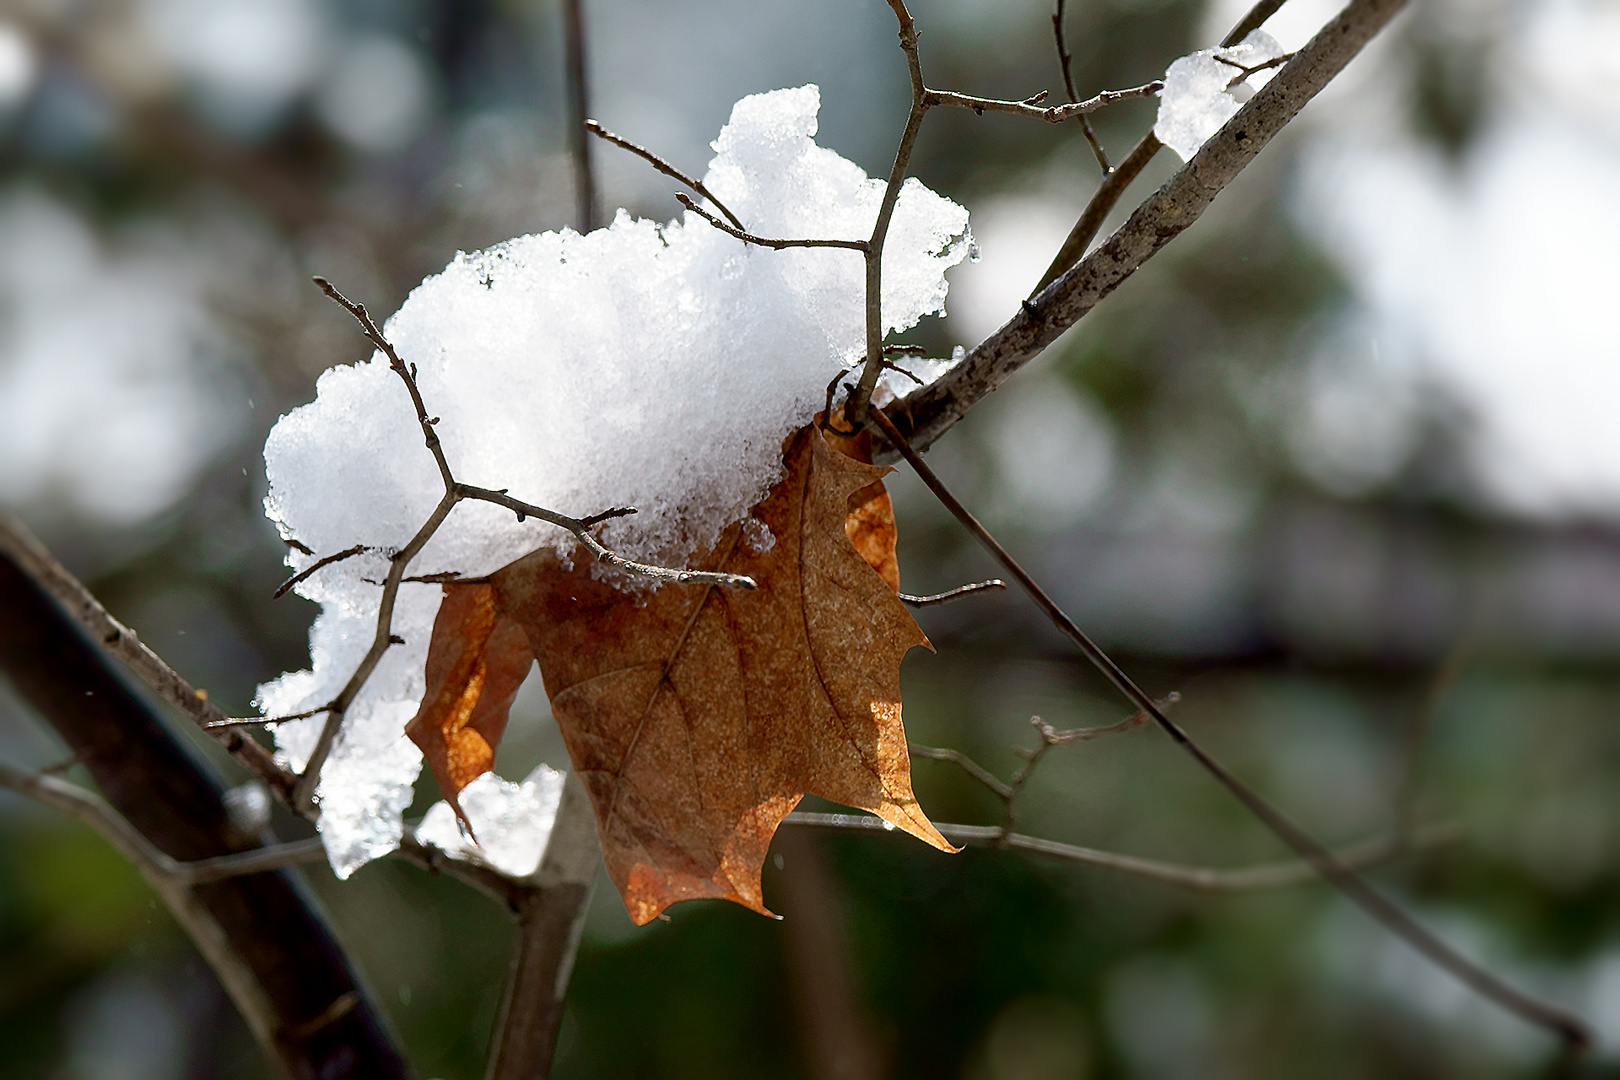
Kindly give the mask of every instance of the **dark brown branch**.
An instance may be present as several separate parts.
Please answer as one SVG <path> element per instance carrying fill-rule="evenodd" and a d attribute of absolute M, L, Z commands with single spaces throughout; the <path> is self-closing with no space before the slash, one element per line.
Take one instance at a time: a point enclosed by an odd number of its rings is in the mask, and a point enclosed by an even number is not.
<path fill-rule="evenodd" d="M 589 144 L 586 134 L 590 121 L 585 28 L 582 8 L 583 0 L 563 0 L 562 7 L 564 24 L 569 111 L 568 142 L 574 173 L 576 201 L 576 220 L 581 233 L 595 229 L 599 223 L 595 178 Z"/>
<path fill-rule="evenodd" d="M 1259 0 L 1234 27 L 1221 42 L 1222 47 L 1230 47 L 1238 44 L 1253 31 L 1259 28 L 1285 4 L 1286 0 Z"/>
<path fill-rule="evenodd" d="M 1149 717 L 1242 805 L 1326 880 L 1416 951 L 1491 1002 L 1560 1036 L 1571 1051 L 1581 1051 L 1590 1046 L 1591 1034 L 1584 1021 L 1558 1007 L 1531 997 L 1459 954 L 1338 859 L 1332 853 L 1209 754 L 1178 725 L 1100 647 L 1096 645 L 943 484 L 881 410 L 874 410 L 871 417 L 937 498 L 1022 587 L 1044 614 L 1082 653 L 1119 693 Z"/>
<path fill-rule="evenodd" d="M 936 825 L 941 834 L 958 844 L 1025 851 L 1097 868 L 1114 871 L 1193 891 L 1221 894 L 1241 893 L 1301 886 L 1322 880 L 1307 862 L 1290 860 L 1243 868 L 1221 869 L 1191 866 L 1116 853 L 1013 833 L 1004 836 L 1000 827 L 973 826 L 945 823 Z M 1364 869 L 1390 862 L 1420 848 L 1426 849 L 1456 842 L 1463 834 L 1456 826 L 1443 825 L 1420 830 L 1411 846 L 1403 846 L 1396 836 L 1373 839 L 1337 850 L 1336 857 L 1347 866 Z M 871 815 L 795 812 L 784 818 L 783 825 L 892 833 L 893 825 Z"/>
<path fill-rule="evenodd" d="M 1146 261 L 1197 220 L 1218 195 L 1331 79 L 1339 73 L 1404 5 L 1405 0 L 1354 0 L 1327 25 L 1203 146 L 1192 160 L 1132 214 L 1129 220 L 1099 248 L 1027 301 L 1015 316 L 933 384 L 907 398 L 907 434 L 918 447 L 926 447 L 984 397 L 1093 308 Z"/>
<path fill-rule="evenodd" d="M 279 585 L 272 595 L 272 599 L 279 599 L 295 586 L 326 566 L 342 561 L 367 551 L 366 545 L 358 544 L 348 549 L 322 558 L 289 578 Z"/>
<path fill-rule="evenodd" d="M 700 181 L 682 172 L 654 152 L 607 129 L 593 119 L 587 119 L 584 126 L 587 131 L 612 144 L 630 152 L 648 162 L 658 171 L 678 181 L 713 204 L 730 223 L 740 230 L 745 229 L 741 220 Z"/>
<path fill-rule="evenodd" d="M 101 649 L 127 667 L 141 683 L 204 729 L 230 719 L 205 693 L 194 687 L 138 639 L 138 634 L 111 616 L 97 599 L 29 533 L 18 519 L 0 513 L 0 561 L 9 560 L 39 588 L 49 595 Z M 210 733 L 237 761 L 283 800 L 290 794 L 295 778 L 276 764 L 268 750 L 238 730 L 214 730 Z"/>
<path fill-rule="evenodd" d="M 721 220 L 698 205 L 683 193 L 676 193 L 676 199 L 686 209 L 698 215 L 717 229 L 746 243 L 776 250 L 792 248 L 839 248 L 865 252 L 868 248 L 866 242 L 857 240 L 819 239 L 775 239 L 758 236 Z"/>
<path fill-rule="evenodd" d="M 1060 69 L 1068 100 L 1072 103 L 1079 100 L 1072 73 L 1072 57 L 1068 50 L 1064 26 L 1066 0 L 1056 0 L 1052 18 L 1053 31 Z M 1104 178 L 1111 173 L 1112 169 L 1105 152 L 1091 124 L 1089 115 L 1083 114 L 1079 117 L 1083 133 L 1098 163 Z"/>

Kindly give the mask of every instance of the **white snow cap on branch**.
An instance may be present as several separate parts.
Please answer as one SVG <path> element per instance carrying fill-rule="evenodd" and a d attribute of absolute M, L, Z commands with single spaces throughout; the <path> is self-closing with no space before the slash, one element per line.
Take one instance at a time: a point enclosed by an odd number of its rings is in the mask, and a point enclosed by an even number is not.
<path fill-rule="evenodd" d="M 863 255 L 847 249 L 770 250 L 744 244 L 690 213 L 665 225 L 620 213 L 608 229 L 524 236 L 456 259 L 414 291 L 384 330 L 416 377 L 456 478 L 575 516 L 632 504 L 640 513 L 605 524 L 603 541 L 630 557 L 676 565 L 711 544 L 779 479 L 781 441 L 822 407 L 827 381 L 864 352 Z M 294 570 L 359 543 L 373 550 L 315 572 L 297 591 L 323 605 L 311 633 L 312 670 L 289 674 L 260 688 L 258 703 L 266 715 L 297 713 L 329 701 L 349 678 L 372 640 L 387 551 L 401 548 L 429 516 L 443 489 L 400 379 L 378 355 L 322 374 L 315 401 L 281 418 L 267 440 L 268 513 L 284 533 L 317 553 L 288 555 Z M 813 85 L 744 98 L 720 134 L 704 182 L 756 235 L 780 238 L 867 238 L 885 185 L 815 141 L 820 91 Z M 423 692 L 423 666 L 440 587 L 406 583 L 400 590 L 393 628 L 406 644 L 391 648 L 350 711 L 320 780 L 320 831 L 340 877 L 397 846 L 421 758 L 402 733 Z M 885 246 L 882 295 L 885 330 L 898 331 L 944 309 L 945 271 L 969 254 L 967 211 L 912 179 L 902 189 Z M 572 547 L 571 535 L 486 503 L 462 502 L 411 567 L 411 573 L 486 574 L 544 544 Z M 277 748 L 289 767 L 304 766 L 324 717 L 280 725 Z"/>
<path fill-rule="evenodd" d="M 1265 83 L 1274 72 L 1270 69 L 1243 79 L 1243 71 L 1278 58 L 1285 52 L 1275 39 L 1264 31 L 1254 30 L 1236 46 L 1201 50 L 1173 61 L 1166 73 L 1154 134 L 1185 161 L 1190 160 L 1200 147 L 1240 109 L 1240 102 L 1232 91 Z"/>

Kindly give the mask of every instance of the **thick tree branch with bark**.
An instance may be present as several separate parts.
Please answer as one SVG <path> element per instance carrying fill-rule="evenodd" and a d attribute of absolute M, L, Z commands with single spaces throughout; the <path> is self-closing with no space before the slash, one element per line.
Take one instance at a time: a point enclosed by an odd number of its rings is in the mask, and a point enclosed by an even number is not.
<path fill-rule="evenodd" d="M 57 732 L 88 771 L 130 832 L 121 843 L 193 940 L 268 1053 L 289 1077 L 357 1075 L 404 1078 L 411 1074 L 380 1012 L 312 898 L 288 871 L 265 872 L 203 884 L 179 884 L 158 871 L 133 845 L 133 834 L 168 859 L 186 862 L 236 854 L 262 846 L 260 838 L 235 832 L 223 805 L 223 785 L 148 703 L 126 685 L 105 648 L 133 640 L 132 635 L 88 637 L 78 612 L 68 611 L 18 556 L 15 533 L 0 529 L 0 665 L 20 695 Z M 68 796 L 44 779 L 40 791 L 65 800 Z"/>

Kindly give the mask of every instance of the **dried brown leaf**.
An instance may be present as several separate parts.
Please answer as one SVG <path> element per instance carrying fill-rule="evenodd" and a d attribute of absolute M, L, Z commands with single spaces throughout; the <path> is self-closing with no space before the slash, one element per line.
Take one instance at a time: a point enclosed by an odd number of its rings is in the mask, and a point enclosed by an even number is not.
<path fill-rule="evenodd" d="M 501 739 L 512 703 L 534 659 L 527 636 L 520 624 L 502 617 L 496 609 L 494 588 L 487 584 L 445 584 L 443 601 L 436 617 L 425 670 L 426 688 L 420 710 L 405 731 L 421 750 L 439 782 L 443 796 L 466 823 L 456 798 L 469 782 L 493 768 L 495 748 Z"/>
<path fill-rule="evenodd" d="M 482 585 L 448 586 L 429 656 L 428 695 L 412 730 L 447 790 L 459 791 L 483 757 L 477 737 L 492 748 L 516 686 L 510 679 L 529 654 L 516 646 L 512 628 L 520 626 L 540 665 L 556 718 L 573 762 L 594 801 L 607 867 L 635 923 L 644 924 L 678 899 L 728 898 L 765 914 L 759 875 L 779 822 L 808 793 L 867 810 L 943 850 L 954 850 L 923 814 L 912 795 L 897 672 L 905 651 L 928 642 L 898 597 L 892 509 L 879 478 L 888 471 L 833 450 L 813 426 L 790 438 L 784 453 L 785 476 L 751 515 L 769 528 L 775 542 L 764 552 L 749 547 L 735 524 L 701 565 L 755 578 L 755 591 L 665 587 L 649 595 L 626 592 L 593 577 L 587 560 L 564 561 L 548 548 L 511 564 Z"/>

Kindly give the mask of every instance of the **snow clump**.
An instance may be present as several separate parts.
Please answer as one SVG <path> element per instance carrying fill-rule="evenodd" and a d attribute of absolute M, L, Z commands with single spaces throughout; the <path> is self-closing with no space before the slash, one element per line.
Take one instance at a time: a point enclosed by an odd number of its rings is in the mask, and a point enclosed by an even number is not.
<path fill-rule="evenodd" d="M 1257 88 L 1275 72 L 1269 69 L 1233 83 L 1245 70 L 1283 56 L 1283 49 L 1275 39 L 1263 31 L 1256 29 L 1235 46 L 1201 50 L 1175 60 L 1166 72 L 1154 134 L 1186 161 L 1240 109 L 1240 102 L 1232 91 Z"/>
<path fill-rule="evenodd" d="M 519 785 L 487 773 L 471 781 L 457 798 L 470 823 L 476 842 L 467 835 L 449 804 L 441 800 L 433 805 L 415 831 L 416 839 L 452 856 L 479 862 L 514 878 L 529 878 L 539 869 L 561 801 L 566 775 L 542 763 Z"/>
<path fill-rule="evenodd" d="M 779 479 L 782 440 L 822 407 L 828 379 L 864 354 L 864 260 L 848 249 L 764 249 L 729 237 L 690 211 L 668 224 L 633 218 L 621 210 L 610 226 L 582 236 L 570 230 L 520 237 L 456 259 L 413 291 L 384 329 L 402 359 L 416 367 L 420 389 L 456 478 L 578 517 L 625 504 L 640 512 L 604 525 L 603 541 L 632 558 L 677 565 L 711 544 Z M 323 607 L 311 630 L 311 667 L 261 686 L 257 703 L 266 716 L 294 714 L 329 701 L 351 675 L 372 641 L 387 552 L 402 547 L 429 516 L 444 491 L 403 385 L 380 353 L 365 362 L 331 369 L 318 379 L 316 400 L 282 417 L 266 441 L 267 513 L 285 535 L 313 551 L 288 554 L 293 570 L 360 543 L 367 553 L 323 568 L 297 587 Z M 865 239 L 874 223 L 885 184 L 815 141 L 820 90 L 811 85 L 743 98 L 715 143 L 704 184 L 758 236 Z M 422 757 L 402 733 L 423 694 L 423 664 L 441 592 L 437 585 L 406 583 L 399 592 L 392 628 L 406 643 L 390 649 L 350 709 L 319 785 L 321 835 L 340 878 L 398 845 Z M 886 333 L 944 311 L 945 270 L 969 255 L 967 211 L 911 179 L 902 187 L 885 246 L 881 300 Z M 486 574 L 546 543 L 567 551 L 575 542 L 566 532 L 485 503 L 461 502 L 411 567 L 412 574 Z M 277 727 L 278 756 L 291 769 L 304 767 L 325 717 L 318 716 Z"/>

